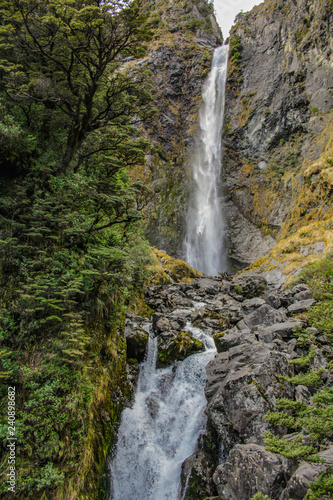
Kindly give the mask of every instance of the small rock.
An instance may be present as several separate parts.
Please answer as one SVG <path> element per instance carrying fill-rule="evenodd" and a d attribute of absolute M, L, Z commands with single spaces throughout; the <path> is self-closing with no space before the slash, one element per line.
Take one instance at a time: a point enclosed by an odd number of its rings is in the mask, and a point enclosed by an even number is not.
<path fill-rule="evenodd" d="M 311 394 L 309 390 L 306 386 L 300 385 L 298 386 L 296 386 L 295 393 L 295 398 L 298 402 L 299 401 L 309 404 L 310 402 Z"/>

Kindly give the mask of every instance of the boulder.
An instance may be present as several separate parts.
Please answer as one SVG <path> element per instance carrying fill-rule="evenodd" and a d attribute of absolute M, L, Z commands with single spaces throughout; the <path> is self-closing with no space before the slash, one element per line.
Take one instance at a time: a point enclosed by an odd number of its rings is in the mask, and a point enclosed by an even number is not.
<path fill-rule="evenodd" d="M 251 443 L 263 444 L 263 432 L 268 428 L 268 424 L 264 418 L 265 413 L 273 407 L 277 398 L 286 397 L 293 397 L 294 391 L 293 387 L 288 383 L 278 384 L 276 374 L 284 375 L 293 370 L 293 366 L 288 364 L 286 356 L 273 344 L 265 344 L 257 342 L 252 344 L 245 344 L 231 348 L 226 352 L 220 353 L 206 366 L 207 378 L 205 392 L 208 403 L 207 407 L 208 425 L 213 428 L 219 442 L 224 445 L 227 452 L 237 443 Z"/>
<path fill-rule="evenodd" d="M 190 333 L 182 331 L 178 332 L 172 331 L 161 332 L 158 338 L 157 346 L 158 350 L 158 359 L 157 363 L 158 367 L 165 367 L 177 360 L 183 360 L 187 357 L 196 352 L 203 351 L 205 348 L 203 343 L 193 337 Z"/>
<path fill-rule="evenodd" d="M 139 361 L 143 361 L 146 351 L 149 336 L 148 332 L 143 329 L 139 327 L 132 328 L 134 329 L 125 328 L 125 335 L 127 350 L 127 359 L 130 359 Z"/>
<path fill-rule="evenodd" d="M 295 327 L 304 325 L 301 321 L 297 320 L 290 320 L 286 321 L 279 323 L 279 322 L 265 328 L 260 329 L 259 337 L 260 339 L 270 335 L 272 339 L 279 338 L 286 340 L 290 339 L 294 337 L 294 331 Z"/>
<path fill-rule="evenodd" d="M 260 325 L 265 326 L 269 326 L 286 321 L 287 320 L 287 316 L 283 309 L 278 309 L 280 310 L 275 309 L 267 304 L 264 304 L 249 315 L 244 318 L 245 322 L 251 329 Z"/>
<path fill-rule="evenodd" d="M 247 299 L 243 301 L 242 306 L 245 312 L 247 313 L 252 312 L 256 309 L 265 304 L 265 300 L 261 298 L 255 297 L 251 299 Z"/>
<path fill-rule="evenodd" d="M 234 279 L 230 287 L 230 293 L 234 296 L 239 297 L 243 299 L 249 299 L 260 296 L 265 290 L 267 286 L 267 281 L 262 275 L 258 274 L 251 274 L 249 273 L 241 275 Z"/>
<path fill-rule="evenodd" d="M 220 499 L 233 500 L 249 500 L 257 491 L 274 499 L 278 499 L 291 474 L 290 469 L 290 463 L 285 457 L 266 451 L 264 447 L 253 444 L 247 444 L 245 445 L 236 445 L 231 451 L 227 460 L 224 464 L 217 467 L 213 477 Z"/>
<path fill-rule="evenodd" d="M 203 498 L 208 495 L 213 495 L 217 493 L 213 479 L 213 474 L 216 466 L 210 454 L 203 449 L 198 449 L 196 452 L 185 460 L 182 465 L 181 480 L 181 492 L 179 498 L 195 499 L 199 498 Z"/>
<path fill-rule="evenodd" d="M 218 353 L 225 352 L 231 348 L 238 345 L 245 344 L 251 344 L 257 341 L 255 335 L 253 335 L 249 329 L 245 330 L 239 330 L 236 328 L 230 330 L 226 330 L 223 332 L 213 335 L 213 337 Z"/>
<path fill-rule="evenodd" d="M 306 299 L 308 300 L 304 300 L 291 304 L 288 308 L 288 312 L 291 314 L 296 314 L 304 312 L 310 307 L 314 305 L 317 302 L 313 299 Z"/>

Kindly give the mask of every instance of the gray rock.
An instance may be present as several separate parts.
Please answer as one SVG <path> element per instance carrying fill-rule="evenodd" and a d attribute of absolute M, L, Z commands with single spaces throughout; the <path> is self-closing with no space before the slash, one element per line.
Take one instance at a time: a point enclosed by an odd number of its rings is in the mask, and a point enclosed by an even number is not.
<path fill-rule="evenodd" d="M 213 335 L 214 340 L 218 353 L 228 351 L 229 349 L 238 345 L 247 344 L 251 344 L 257 341 L 255 335 L 253 335 L 249 329 L 240 331 L 236 328 L 230 330 L 226 330 L 223 332 Z"/>
<path fill-rule="evenodd" d="M 288 307 L 288 312 L 291 314 L 296 314 L 304 312 L 310 307 L 314 305 L 317 302 L 313 299 L 307 299 L 309 300 L 304 300 L 297 302 L 296 302 Z"/>
<path fill-rule="evenodd" d="M 270 497 L 277 498 L 282 491 L 288 480 L 291 474 L 290 469 L 290 463 L 285 457 L 266 451 L 264 447 L 253 444 L 247 444 L 245 445 L 236 445 L 231 451 L 227 461 L 222 465 L 218 466 L 213 477 L 220 499 L 235 500 L 249 500 L 255 493 L 260 492 Z"/>
<path fill-rule="evenodd" d="M 216 489 L 213 480 L 213 474 L 216 466 L 210 454 L 203 449 L 200 448 L 192 455 L 185 460 L 182 465 L 181 480 L 181 492 L 178 498 L 204 498 L 204 496 L 216 494 Z M 186 496 L 184 496 L 186 490 Z"/>
<path fill-rule="evenodd" d="M 270 334 L 275 338 L 279 337 L 283 339 L 287 340 L 293 337 L 294 337 L 294 328 L 298 326 L 302 326 L 304 324 L 299 320 L 291 320 L 283 322 L 274 324 L 262 330 L 263 334 Z"/>
<path fill-rule="evenodd" d="M 306 386 L 301 385 L 297 385 L 295 389 L 295 399 L 298 401 L 305 402 L 303 403 L 309 404 L 310 402 L 311 394 L 309 390 Z"/>
<path fill-rule="evenodd" d="M 192 323 L 193 323 L 198 320 L 200 320 L 204 317 L 205 311 L 204 309 L 200 308 L 201 309 L 197 309 L 191 313 L 191 317 L 190 318 Z"/>
<path fill-rule="evenodd" d="M 172 329 L 171 322 L 169 319 L 164 316 L 160 315 L 162 314 L 155 313 L 153 316 L 153 329 L 156 335 L 158 335 L 162 333 L 163 332 L 168 331 Z"/>
<path fill-rule="evenodd" d="M 244 318 L 245 323 L 251 328 L 253 328 L 259 325 L 268 326 L 274 325 L 274 324 L 283 322 L 287 320 L 287 316 L 283 310 L 277 310 L 273 308 L 267 304 L 264 304 L 248 316 Z"/>
<path fill-rule="evenodd" d="M 279 309 L 282 305 L 282 303 L 280 297 L 276 294 L 271 294 L 267 296 L 265 296 L 265 300 L 267 304 L 276 309 Z"/>
<path fill-rule="evenodd" d="M 325 464 L 315 464 L 304 462 L 301 463 L 290 479 L 279 500 L 302 500 L 305 496 L 311 482 L 315 481 L 319 474 L 325 471 L 328 466 L 333 467 L 333 446 L 330 446 L 327 450 L 320 452 L 318 455 L 325 460 Z"/>
<path fill-rule="evenodd" d="M 312 298 L 312 294 L 309 289 L 305 291 L 302 291 L 298 293 L 294 296 L 294 302 L 297 302 L 310 299 Z"/>
<path fill-rule="evenodd" d="M 207 408 L 208 424 L 216 434 L 218 441 L 224 445 L 226 451 L 230 450 L 234 444 L 241 442 L 245 443 L 252 442 L 263 444 L 262 432 L 269 427 L 263 415 L 274 405 L 276 397 L 293 396 L 293 389 L 288 383 L 284 384 L 285 395 L 281 386 L 277 383 L 276 374 L 284 374 L 294 368 L 288 363 L 284 354 L 275 349 L 273 344 L 255 343 L 251 344 L 245 344 L 231 348 L 226 352 L 218 354 L 206 367 L 207 379 L 205 392 L 208 403 Z"/>
<path fill-rule="evenodd" d="M 255 298 L 243 300 L 242 306 L 244 310 L 246 313 L 251 312 L 256 309 L 265 304 L 265 300 L 261 298 L 255 297 Z"/>

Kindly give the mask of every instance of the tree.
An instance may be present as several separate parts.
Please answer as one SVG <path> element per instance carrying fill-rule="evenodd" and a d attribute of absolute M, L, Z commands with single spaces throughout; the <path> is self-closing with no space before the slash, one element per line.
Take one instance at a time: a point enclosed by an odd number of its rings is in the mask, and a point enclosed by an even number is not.
<path fill-rule="evenodd" d="M 141 55 L 144 49 L 142 44 L 152 36 L 146 25 L 147 15 L 140 12 L 140 0 L 113 0 L 109 1 L 93 0 L 12 0 L 2 0 L 0 12 L 1 25 L 0 36 L 0 90 L 20 111 L 29 129 L 38 136 L 40 142 L 51 139 L 58 144 L 60 160 L 56 162 L 59 171 L 64 172 L 69 168 L 76 154 L 85 144 L 85 151 L 79 162 L 96 152 L 109 150 L 107 137 L 112 135 L 114 127 L 123 127 L 131 123 L 134 115 L 144 115 L 151 96 L 142 88 L 142 79 L 134 80 L 119 70 L 124 58 Z M 123 141 L 118 133 L 117 145 Z M 111 150 L 115 148 L 114 141 L 110 146 Z M 87 149 L 87 138 L 91 143 Z"/>

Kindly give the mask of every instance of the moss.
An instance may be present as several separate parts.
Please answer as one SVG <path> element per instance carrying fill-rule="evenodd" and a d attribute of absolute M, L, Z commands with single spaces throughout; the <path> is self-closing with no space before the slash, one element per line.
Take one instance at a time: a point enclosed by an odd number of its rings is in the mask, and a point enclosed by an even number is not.
<path fill-rule="evenodd" d="M 158 367 L 162 367 L 167 366 L 171 364 L 177 360 L 182 361 L 190 355 L 196 352 L 204 351 L 204 344 L 200 341 L 187 332 L 180 331 L 174 339 L 166 346 L 160 345 L 158 349 Z"/>
<path fill-rule="evenodd" d="M 152 249 L 157 261 L 159 262 L 159 269 L 163 268 L 163 274 L 169 276 L 173 280 L 177 282 L 189 282 L 193 279 L 203 274 L 193 269 L 190 265 L 183 261 L 174 258 L 162 252 L 155 248 Z"/>

